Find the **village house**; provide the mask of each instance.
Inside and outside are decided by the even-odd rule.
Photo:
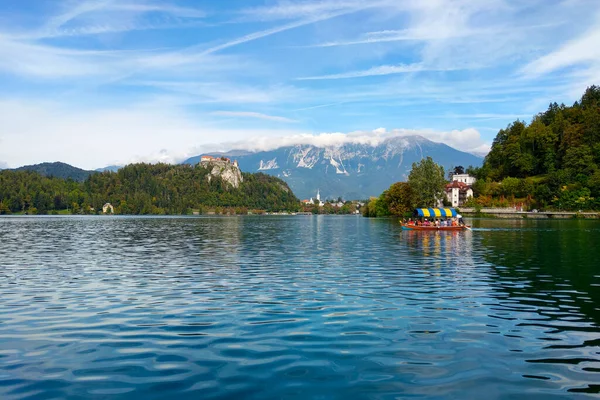
[[[457,207],[462,205],[466,202],[469,197],[473,197],[473,193],[472,186],[476,179],[468,174],[454,174],[452,178],[452,182],[446,185],[445,191],[448,201],[451,202],[452,207]]]

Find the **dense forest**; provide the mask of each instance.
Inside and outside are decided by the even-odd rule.
[[[499,131],[481,169],[469,167],[466,171],[476,176],[478,180],[474,186],[475,198],[468,205],[492,206],[504,206],[520,201],[528,208],[549,208],[569,210],[600,209],[600,86],[590,86],[581,98],[570,107],[552,103],[545,112],[535,115],[530,125],[518,120]]]
[[[117,214],[187,214],[194,210],[205,211],[212,210],[244,213],[249,210],[282,211],[296,211],[299,207],[299,202],[286,183],[275,177],[260,173],[253,174],[243,173],[243,183],[237,188],[230,186],[218,176],[208,180],[209,170],[201,166],[157,164],[131,164],[116,172],[104,172],[91,175],[83,182],[43,176],[33,171],[0,171],[0,214],[23,212],[30,214],[51,214],[66,210],[72,213],[95,213],[100,211],[105,203],[112,203]]]

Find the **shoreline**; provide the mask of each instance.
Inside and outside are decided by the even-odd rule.
[[[594,211],[583,211],[579,212],[567,211],[541,211],[535,212],[517,211],[513,209],[490,209],[483,208],[477,212],[474,208],[461,208],[460,213],[465,216],[472,217],[483,217],[509,219],[600,219],[600,212]]]

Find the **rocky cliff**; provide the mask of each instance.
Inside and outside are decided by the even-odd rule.
[[[209,161],[202,161],[198,164],[210,170],[210,174],[206,177],[210,183],[212,177],[220,176],[223,181],[235,188],[238,188],[243,181],[243,177],[239,168],[235,165],[225,160],[216,159]]]

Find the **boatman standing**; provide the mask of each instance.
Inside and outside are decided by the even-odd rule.
[[[458,214],[457,213],[458,222],[459,226],[460,226],[464,225],[464,221],[462,215]]]

